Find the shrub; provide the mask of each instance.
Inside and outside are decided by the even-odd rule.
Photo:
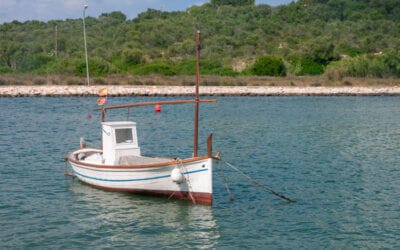
[[[289,60],[286,65],[288,71],[293,74],[298,76],[309,75],[319,75],[323,73],[325,68],[323,64],[317,62],[309,58],[301,58],[303,59],[297,58],[296,58]]]
[[[42,54],[25,54],[21,52],[22,53],[18,56],[17,63],[17,70],[21,72],[32,72],[39,69],[45,65],[49,63],[54,60],[54,58],[46,54],[40,53]]]
[[[176,68],[177,68],[178,72],[177,73],[181,75],[194,75],[196,71],[196,61],[194,60],[183,60],[179,62]],[[200,65],[200,67],[202,67],[204,62],[203,61]]]
[[[140,65],[140,66],[133,69],[133,73],[139,75],[145,75],[156,74],[168,76],[176,75],[177,73],[174,67],[171,63],[165,62],[156,62],[147,64],[143,65]]]
[[[345,58],[337,62],[332,63],[327,67],[326,74],[330,79],[340,79],[346,76],[355,77],[378,77],[382,78],[393,77],[400,77],[400,53],[395,51],[388,51],[380,55],[361,55],[351,58]]]
[[[333,62],[328,65],[325,71],[325,75],[331,80],[342,80],[343,78],[344,77],[348,75],[347,72],[347,67],[343,61],[347,59],[341,59],[343,60]]]
[[[81,61],[76,59],[71,59],[68,58],[64,59],[57,59],[53,61],[48,62],[47,64],[43,65],[38,69],[34,73],[41,74],[74,74],[77,65],[81,63]]]
[[[205,59],[200,61],[200,73],[203,75],[209,75],[230,76],[235,76],[239,74],[231,68],[229,67],[224,67],[221,63],[214,61]],[[182,61],[176,65],[176,69],[179,75],[195,75],[196,71],[196,61],[194,60],[184,60]]]
[[[125,65],[130,66],[136,65],[144,63],[143,53],[140,50],[136,49],[127,49],[122,52],[122,55],[123,61]]]
[[[219,67],[221,68],[216,68],[212,70],[211,70],[207,73],[210,75],[227,76],[238,76],[239,74],[239,73],[235,71],[231,68],[227,67]]]
[[[0,66],[0,74],[5,73],[11,73],[13,70],[11,68],[7,67]]]
[[[89,61],[89,72],[91,76],[104,76],[108,74],[117,73],[117,71],[115,67],[110,63],[100,58],[95,57],[90,60]],[[82,60],[75,68],[75,72],[74,72],[76,76],[85,76],[86,74],[86,62]]]
[[[282,59],[272,56],[260,56],[256,61],[253,66],[252,65],[251,71],[254,75],[263,76],[286,76],[286,70]]]
[[[170,61],[160,61],[149,63],[142,65],[138,65],[133,68],[132,73],[139,75],[144,75],[155,74],[168,76],[177,75],[195,75],[196,71],[196,60],[184,60],[177,63]],[[208,60],[200,60],[200,74],[204,75],[235,76],[239,74],[232,69],[228,67],[224,67],[219,63],[214,61]]]
[[[301,69],[298,73],[297,75],[319,75],[323,73],[324,71],[324,67],[323,65],[316,62],[311,59],[304,59],[300,61]]]

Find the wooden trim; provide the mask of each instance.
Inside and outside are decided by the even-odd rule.
[[[212,158],[212,134],[210,134],[207,139],[207,156],[210,158]]]
[[[145,102],[126,104],[120,105],[110,106],[99,108],[93,109],[96,111],[100,110],[104,110],[103,113],[105,110],[112,109],[127,108],[132,107],[147,106],[151,105],[155,105],[174,104],[196,103],[214,103],[218,101],[215,99],[204,99],[202,100],[184,100],[164,101]]]
[[[101,165],[89,163],[84,162],[76,160],[73,156],[75,151],[70,153],[69,153],[67,157],[69,162],[79,165],[96,168],[105,169],[135,169],[152,168],[165,167],[173,165],[177,165],[183,163],[188,163],[207,159],[212,158],[207,155],[203,156],[184,159],[180,160],[178,159],[167,162],[155,163],[150,164],[134,165]]]

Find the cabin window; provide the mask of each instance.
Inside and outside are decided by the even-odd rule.
[[[132,143],[133,139],[132,133],[132,129],[128,128],[126,129],[117,129],[115,130],[116,138],[116,142],[117,144],[122,143]]]

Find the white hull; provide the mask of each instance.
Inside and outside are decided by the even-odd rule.
[[[79,150],[70,154],[68,158],[74,174],[78,179],[85,183],[104,190],[150,194],[167,196],[172,198],[189,200],[195,203],[212,204],[212,177],[213,159],[206,157],[199,157],[182,160],[176,160],[170,159],[166,162],[160,162],[159,159],[157,163],[114,166],[109,166],[102,164],[96,164],[94,161],[99,158],[100,153],[96,152],[84,160],[76,160]],[[173,170],[182,178],[178,181],[170,176]],[[90,152],[90,148],[84,151]],[[153,159],[146,157],[142,157],[148,159]]]

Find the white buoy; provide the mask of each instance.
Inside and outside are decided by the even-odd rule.
[[[179,184],[183,182],[184,181],[184,177],[180,170],[178,168],[174,168],[171,173],[171,179],[175,182]]]

